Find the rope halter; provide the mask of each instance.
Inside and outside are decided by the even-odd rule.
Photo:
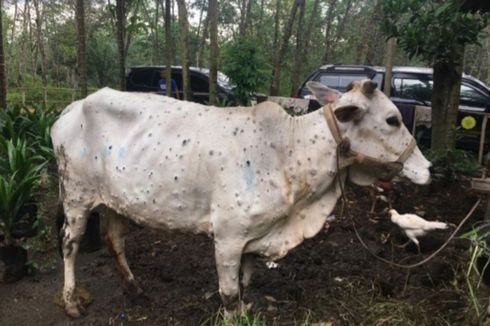
[[[331,105],[330,104],[323,107],[324,115],[329,128],[337,144],[337,155],[344,157],[343,164],[344,166],[348,166],[354,163],[369,167],[373,171],[375,175],[382,179],[391,179],[399,174],[403,168],[403,164],[413,152],[417,144],[415,138],[412,137],[411,141],[400,155],[397,160],[385,162],[371,156],[360,153],[351,149],[349,137],[342,136],[335,116]]]

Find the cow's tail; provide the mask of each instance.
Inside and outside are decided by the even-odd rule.
[[[65,215],[62,201],[60,200],[58,203],[57,207],[56,222],[56,227],[58,242],[58,250],[61,257],[63,257],[63,252],[62,245],[64,234],[62,234],[62,229],[65,222],[66,217]]]

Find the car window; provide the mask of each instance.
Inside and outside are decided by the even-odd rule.
[[[209,91],[209,84],[208,80],[199,75],[191,74],[190,78],[191,88],[192,92],[196,93],[208,93]]]
[[[321,75],[319,81],[320,82],[325,85],[331,88],[338,89],[339,87],[339,76],[331,75]]]
[[[347,87],[351,82],[368,78],[365,74],[355,74],[351,75],[345,74],[334,75],[328,74],[320,75],[319,80],[321,83],[331,88],[336,89],[340,91],[345,92]]]
[[[154,82],[155,74],[156,73],[150,70],[133,70],[130,75],[130,83],[135,86],[143,86],[148,87],[157,86],[158,84],[157,85],[158,79],[156,83]],[[158,75],[157,71],[156,75]]]
[[[395,91],[397,96],[403,98],[412,99],[429,102],[431,101],[432,87],[433,81],[428,79],[403,78],[394,78],[394,85]]]
[[[462,103],[475,105],[476,106],[486,107],[489,103],[489,98],[475,89],[467,85],[462,84],[460,90],[460,100]]]

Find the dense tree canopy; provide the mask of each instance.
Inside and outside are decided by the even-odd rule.
[[[455,139],[452,135],[457,116],[459,104],[459,94],[464,62],[465,45],[477,43],[479,37],[488,24],[490,15],[478,12],[466,12],[461,10],[461,1],[457,0],[442,1],[438,0],[384,0],[383,5],[383,26],[389,36],[396,37],[399,45],[409,56],[409,58],[416,57],[434,68],[434,83],[431,102],[432,106],[432,120],[436,122],[432,129],[432,149],[441,150],[454,147]]]
[[[276,0],[218,0],[218,47],[223,48],[245,37],[253,39],[267,75],[257,85],[257,91],[268,93],[273,81],[274,62],[279,62],[280,80],[277,92],[281,95],[288,96],[306,76],[320,65],[328,63],[383,64],[386,36],[380,30],[383,15],[393,22],[397,19],[394,13],[383,12],[382,3],[391,1],[351,0],[280,1]],[[170,0],[170,24],[172,31],[170,41],[165,36],[165,0],[124,0],[124,25],[118,25],[118,0],[86,0],[84,28],[86,34],[87,80],[89,88],[107,86],[118,87],[120,83],[118,56],[125,60],[125,68],[135,65],[165,64],[165,54],[171,42],[171,64],[182,65],[182,29],[177,3]],[[27,87],[42,87],[43,77],[49,86],[72,88],[80,86],[77,68],[77,32],[75,0],[65,1],[60,0],[34,1],[3,0],[3,28],[9,97],[14,100],[16,92]],[[470,13],[454,21],[444,13],[454,11],[454,7],[433,8],[430,4],[435,1],[421,1],[424,5],[420,12],[410,11],[408,5],[416,1],[398,1],[398,6],[409,9],[400,19],[407,20],[410,14],[421,16],[420,25],[427,24],[428,28],[424,30],[425,44],[417,45],[409,38],[398,43],[408,50],[409,57],[399,49],[395,51],[394,65],[399,65],[431,63],[421,53],[422,48],[438,48],[445,40],[429,37],[427,31],[434,30],[434,34],[442,33],[448,37],[458,37],[433,22],[428,15],[432,13],[449,19],[442,24],[450,26],[455,24],[464,28],[474,22],[470,18],[479,14]],[[210,41],[208,11],[208,0],[186,0],[188,19],[188,49],[190,65],[209,67],[210,59]],[[489,71],[487,67],[489,42],[484,37],[481,41],[483,47],[472,46],[468,49],[464,69],[485,80],[489,80]],[[223,71],[225,62],[229,62],[228,51],[219,51],[218,69]],[[394,31],[399,34],[414,35],[414,27]],[[476,35],[469,32],[463,36],[470,44]],[[118,26],[124,29],[122,38],[117,42]],[[296,4],[295,18],[290,17]],[[280,51],[281,57],[277,60]]]

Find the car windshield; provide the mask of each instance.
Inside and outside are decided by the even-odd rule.
[[[342,74],[338,75],[328,74],[324,74],[319,77],[319,81],[323,84],[331,88],[344,92],[346,91],[347,87],[351,82],[370,78],[364,74]],[[379,85],[381,85],[382,76],[378,73],[373,80]]]
[[[223,73],[219,71],[218,70],[217,78],[217,82],[219,85],[220,86],[225,89],[230,90],[232,87],[229,77],[227,76]],[[199,68],[198,70],[203,73],[207,75],[209,77],[210,70],[206,68]]]
[[[431,102],[432,86],[433,82],[429,79],[400,78],[395,78],[394,83],[395,89],[397,96],[404,98],[418,100],[427,102]]]

